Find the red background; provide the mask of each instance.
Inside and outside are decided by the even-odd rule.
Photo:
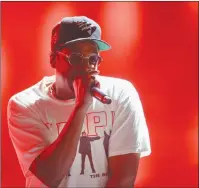
[[[198,165],[198,153],[197,149],[198,143],[198,91],[197,87],[198,65],[198,9],[197,2],[2,2],[2,84],[2,187],[24,187],[25,180],[20,169],[16,155],[8,134],[6,115],[7,100],[14,94],[28,87],[37,82],[45,75],[51,75],[55,72],[50,68],[48,54],[49,54],[51,29],[55,23],[65,16],[85,15],[95,20],[101,25],[103,33],[102,38],[112,44],[112,50],[101,54],[104,60],[101,70],[102,74],[127,79],[134,83],[141,97],[150,133],[152,152],[151,156],[141,159],[136,185],[142,187],[197,187]]]

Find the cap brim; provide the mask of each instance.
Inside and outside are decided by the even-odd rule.
[[[90,38],[80,38],[78,39],[72,40],[63,44],[64,45],[60,45],[63,47],[71,44],[80,42],[85,41],[92,41],[96,43],[97,44],[100,51],[103,51],[111,49],[111,46],[109,44],[102,40]]]

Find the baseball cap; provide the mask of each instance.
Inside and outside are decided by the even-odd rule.
[[[99,25],[93,20],[85,16],[76,16],[72,17],[67,17],[63,18],[60,22],[56,24],[52,31],[51,46],[51,51],[55,51],[67,46],[73,43],[77,43],[83,41],[92,41],[96,43],[100,51],[102,51],[109,50],[111,47],[108,43],[102,40],[101,39],[101,29]]]

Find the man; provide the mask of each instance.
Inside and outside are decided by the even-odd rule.
[[[89,137],[87,136],[85,130],[84,132],[83,130],[82,135],[80,138],[79,152],[81,155],[82,164],[81,167],[81,173],[79,174],[83,175],[84,174],[85,164],[85,160],[86,156],[88,156],[92,171],[92,173],[96,173],[93,162],[91,148],[91,143],[89,142],[93,141],[101,139],[100,138],[99,136],[93,137]]]
[[[140,158],[150,154],[150,145],[148,131],[145,120],[141,103],[138,95],[135,89],[131,83],[125,80],[102,76],[99,75],[98,67],[101,61],[99,52],[105,50],[109,50],[110,46],[105,42],[101,40],[101,30],[99,25],[91,19],[83,16],[77,17],[69,17],[65,18],[54,27],[52,31],[50,62],[51,66],[56,70],[55,76],[49,77],[44,77],[40,82],[25,90],[15,95],[9,100],[8,109],[8,121],[10,136],[17,154],[21,168],[26,178],[26,187],[132,187],[135,181]],[[90,171],[85,172],[84,175],[80,175],[81,161],[81,156],[78,152],[80,134],[85,129],[89,136],[95,136],[99,135],[100,139],[92,143],[92,153],[96,174],[94,174]],[[108,161],[104,147],[103,138],[105,129],[108,135],[110,135],[108,153]],[[112,102],[105,97],[104,94],[111,98]],[[94,88],[101,89],[97,93]]]

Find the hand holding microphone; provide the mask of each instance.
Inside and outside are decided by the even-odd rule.
[[[84,105],[88,107],[92,102],[92,96],[94,97],[101,102],[105,104],[111,104],[112,101],[111,98],[102,91],[100,89],[100,84],[97,80],[96,81],[94,76],[89,77],[89,79],[83,79],[82,77],[78,77],[74,79],[73,85],[75,93],[76,99],[76,104],[79,108],[80,107]]]
[[[89,107],[92,102],[92,97],[89,91],[90,86],[93,82],[93,80],[84,79],[81,77],[76,77],[73,82],[73,86],[76,100],[76,107],[87,107],[85,108]]]

